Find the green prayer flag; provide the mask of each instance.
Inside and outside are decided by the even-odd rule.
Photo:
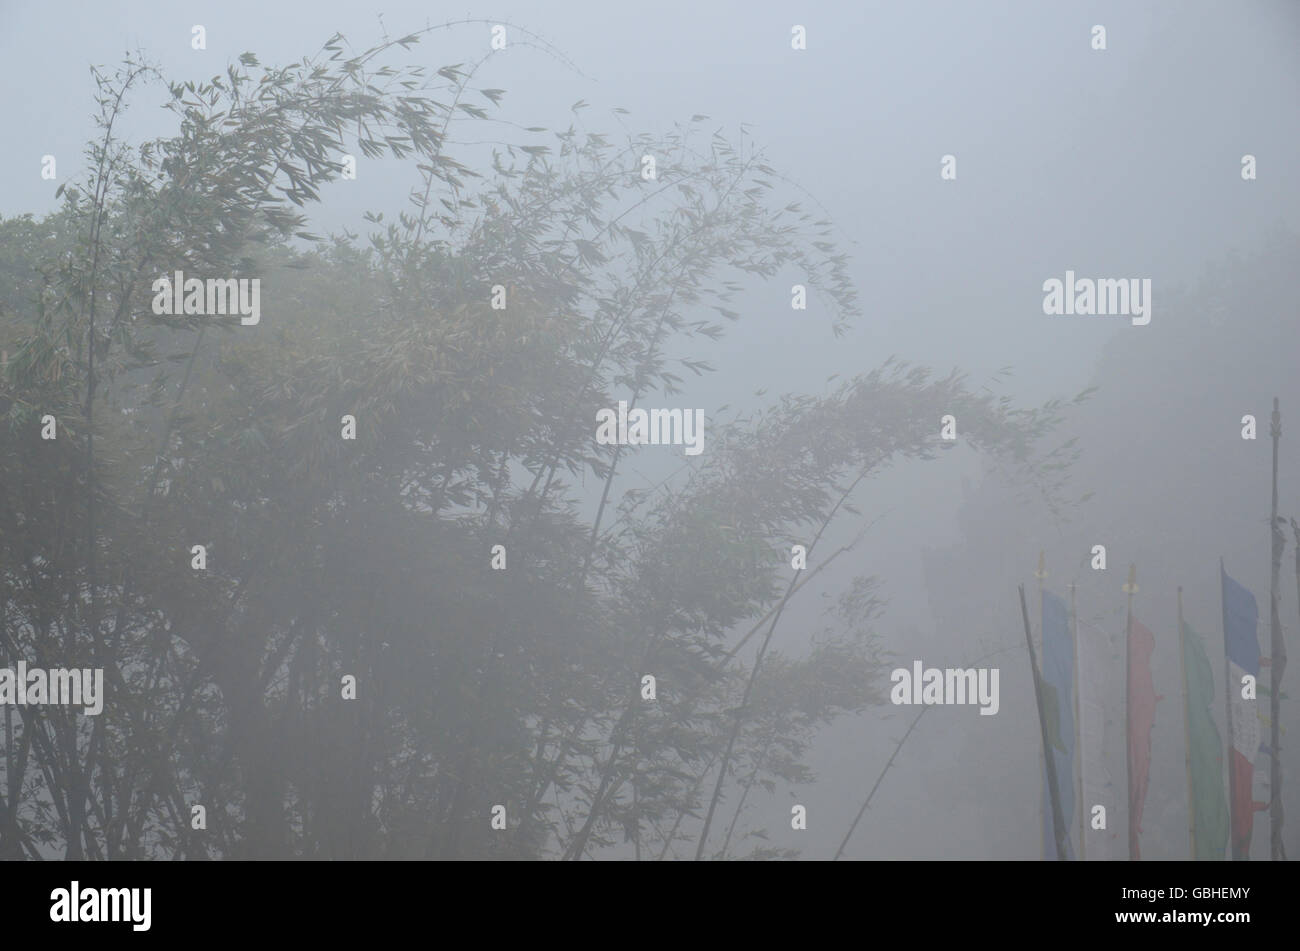
[[[1187,712],[1187,736],[1190,776],[1190,795],[1194,818],[1193,836],[1195,860],[1223,860],[1228,836],[1229,818],[1224,792],[1224,767],[1222,741],[1211,713],[1214,696],[1213,672],[1200,636],[1184,621],[1182,632],[1185,670],[1185,693]]]

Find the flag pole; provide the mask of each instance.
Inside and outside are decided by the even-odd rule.
[[[1050,741],[1044,711],[1042,686],[1036,654],[1033,644],[1023,583],[1019,588],[1019,593],[1027,645],[1029,651],[1034,683],[1036,704],[1046,767],[1058,861],[1065,860],[1067,836],[1059,800],[1059,790],[1054,759],[1050,752]]]
[[[1134,813],[1134,798],[1132,770],[1132,760],[1133,754],[1130,705],[1132,680],[1131,653],[1132,601],[1137,590],[1135,565],[1131,563],[1127,582],[1122,589],[1127,595],[1126,648],[1125,732],[1126,736],[1126,783],[1128,795],[1129,861],[1135,860],[1138,853],[1137,842],[1137,829]]]
[[[1294,548],[1295,556],[1295,564],[1297,588],[1297,593],[1300,597],[1300,527],[1295,518],[1291,518],[1290,523],[1293,529],[1295,536],[1295,544]],[[1286,858],[1285,849],[1283,845],[1282,857],[1284,861]],[[1285,667],[1285,653],[1283,653],[1283,661],[1282,666]],[[1280,673],[1276,675],[1280,682]],[[1285,645],[1283,645],[1283,652],[1285,652]],[[1274,664],[1278,662],[1275,657]],[[1279,692],[1279,702],[1280,700],[1280,690]]]
[[[1226,750],[1227,754],[1225,759],[1230,808],[1229,825],[1229,838],[1232,860],[1238,860],[1238,843],[1235,824],[1238,811],[1236,800],[1236,785],[1233,781],[1233,762],[1232,755],[1234,734],[1232,710],[1232,693],[1231,665],[1227,648],[1227,626],[1226,605],[1224,601],[1226,570],[1221,556],[1220,562],[1221,574],[1221,583],[1220,587],[1224,637],[1225,694],[1226,716]]]
[[[1270,678],[1270,823],[1271,858],[1275,861],[1285,859],[1282,837],[1282,827],[1284,819],[1280,787],[1281,781],[1279,753],[1280,741],[1280,682],[1286,660],[1281,628],[1279,578],[1284,542],[1284,538],[1278,516],[1278,461],[1281,432],[1279,401],[1275,395],[1271,418],[1272,456],[1272,490],[1270,528],[1271,536],[1271,583],[1270,595],[1271,617]]]
[[[1079,819],[1080,861],[1086,861],[1086,852],[1085,841],[1086,837],[1085,814],[1088,808],[1083,799],[1082,731],[1080,716],[1080,695],[1078,653],[1078,632],[1075,591],[1077,586],[1072,582],[1069,586],[1071,601],[1070,607],[1073,649],[1075,749],[1076,775],[1076,809]]]
[[[1281,655],[1273,658],[1272,676],[1273,680],[1273,689],[1278,693],[1279,712],[1281,695],[1280,688],[1281,673],[1286,663],[1285,644],[1280,642]],[[1295,567],[1298,597],[1300,595],[1300,526],[1294,517],[1289,520],[1295,536]],[[1285,844],[1281,844],[1281,859],[1286,860]],[[1280,735],[1279,735],[1277,754],[1280,758]],[[1279,718],[1275,715],[1274,719],[1275,723]]]
[[[1190,764],[1191,741],[1190,736],[1190,696],[1185,655],[1183,610],[1182,605],[1182,585],[1177,588],[1177,604],[1180,663],[1183,683],[1185,740],[1185,762],[1188,792],[1189,814],[1189,830],[1190,854],[1192,861],[1197,859],[1195,831],[1195,797],[1192,785],[1192,776]]]
[[[1047,827],[1048,823],[1043,800],[1048,798],[1046,765],[1049,754],[1045,747],[1044,754],[1044,770],[1040,778],[1040,787],[1042,794],[1039,799],[1040,855],[1042,859],[1048,859],[1047,846]],[[1044,651],[1044,639],[1045,633],[1042,629],[1044,581],[1046,577],[1045,562],[1045,552],[1040,550],[1037,568],[1034,573],[1037,583],[1039,598],[1040,635],[1038,641],[1039,650]]]

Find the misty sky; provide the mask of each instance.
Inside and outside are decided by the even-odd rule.
[[[521,43],[492,58],[475,83],[506,89],[503,114],[518,125],[565,126],[575,100],[587,100],[586,126],[617,133],[616,105],[628,130],[662,131],[701,113],[733,140],[745,128],[776,166],[830,212],[851,257],[865,313],[843,339],[831,337],[829,316],[814,299],[806,313],[789,310],[790,274],[746,289],[742,326],[703,353],[719,371],[688,386],[682,406],[752,405],[754,390],[824,392],[827,377],[867,371],[892,354],[939,369],[964,368],[977,389],[1003,366],[1014,370],[1000,390],[1029,405],[1088,386],[1105,345],[1124,347],[1131,334],[1176,335],[1179,314],[1163,307],[1236,249],[1258,249],[1275,228],[1300,231],[1300,5],[1293,2],[961,2],[507,3],[455,6],[408,2],[27,4],[0,0],[0,54],[6,85],[0,100],[0,215],[49,212],[57,185],[81,175],[83,143],[93,134],[89,63],[113,66],[127,49],[139,49],[171,79],[208,79],[246,50],[268,65],[302,59],[338,30],[357,48],[462,15],[524,27],[547,40],[576,66]],[[1001,734],[969,708],[936,713],[881,789],[850,856],[1036,858],[1038,827],[1020,821],[1037,808],[1032,709],[1022,657],[1012,654],[1003,686]],[[850,573],[880,573],[892,603],[880,626],[892,648],[913,658],[909,637],[946,652],[931,662],[956,665],[978,649],[958,632],[936,634],[922,575],[921,551],[958,541],[963,479],[976,484],[983,470],[977,457],[963,451],[945,466],[894,468],[872,483],[865,516],[882,518],[868,552]],[[830,853],[901,730],[907,713],[884,709],[830,730],[815,762],[821,782],[800,795],[815,818],[798,841],[780,830],[784,797],[774,807],[776,839],[818,857]],[[1151,278],[1154,288],[1151,324],[1139,329],[1125,319],[1044,317],[1042,282],[1071,269],[1081,276]],[[316,229],[365,231],[362,210],[400,210],[409,181],[363,165],[356,183],[336,183],[309,213]],[[424,39],[407,58],[433,67],[476,60],[488,51],[489,24],[472,22]],[[953,776],[976,760],[969,750],[1026,745],[1019,775]],[[171,129],[157,89],[142,96],[125,118],[135,142]],[[1148,816],[1153,857],[1183,857],[1178,816]],[[780,647],[797,651],[803,625],[817,623],[816,605],[797,614]],[[996,592],[1010,607],[1017,582],[1033,582],[1030,560]],[[1264,613],[1260,638],[1267,639],[1267,603],[1256,564],[1250,577]],[[957,181],[940,182],[940,158],[956,155]],[[807,26],[808,50],[791,50],[791,25]],[[41,180],[43,154],[58,157],[58,181]],[[1258,181],[1241,181],[1241,156],[1258,159]],[[1170,689],[1159,715],[1174,724],[1179,700]],[[207,50],[190,49],[191,25],[206,27]],[[1108,49],[1093,51],[1089,30],[1104,24]],[[1300,443],[1299,401],[1293,407],[1292,444]],[[1230,315],[1250,335],[1251,313]],[[1212,618],[1202,624],[1216,651]],[[1295,631],[1293,590],[1286,623]]]

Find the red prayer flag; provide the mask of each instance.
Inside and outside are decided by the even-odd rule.
[[[1130,628],[1128,640],[1128,690],[1127,705],[1129,800],[1129,842],[1131,859],[1140,858],[1139,842],[1141,817],[1148,785],[1151,757],[1151,734],[1154,723],[1156,703],[1161,698],[1155,693],[1150,661],[1156,644],[1153,633],[1135,619],[1130,618]]]

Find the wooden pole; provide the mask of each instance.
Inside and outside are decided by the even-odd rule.
[[[1182,603],[1182,586],[1177,587],[1177,616],[1180,660],[1183,682],[1185,741],[1185,762],[1188,792],[1190,857],[1193,861],[1197,859],[1195,831],[1195,800],[1190,763],[1191,740],[1190,731],[1190,692],[1187,675],[1184,638],[1185,638]]]
[[[1029,651],[1034,683],[1041,738],[1045,759],[1058,861],[1065,860],[1068,837],[1060,807],[1058,783],[1054,759],[1050,751],[1050,741],[1044,711],[1042,686],[1036,654],[1033,645],[1025,596],[1024,585],[1019,585],[1019,591],[1027,646]]]
[[[1086,835],[1085,816],[1087,808],[1083,800],[1082,730],[1080,716],[1080,690],[1078,656],[1078,631],[1075,590],[1077,586],[1073,582],[1069,586],[1071,601],[1070,605],[1073,651],[1075,748],[1076,778],[1076,811],[1078,815],[1079,835],[1079,860],[1086,861]]]
[[[1236,800],[1236,785],[1233,781],[1234,764],[1233,759],[1233,741],[1234,737],[1232,707],[1233,688],[1231,673],[1231,663],[1227,649],[1227,623],[1226,606],[1223,606],[1223,594],[1226,571],[1221,557],[1220,563],[1221,571],[1221,598],[1225,651],[1225,691],[1227,746],[1226,769],[1230,807],[1229,830],[1230,853],[1233,861],[1239,860],[1235,822],[1238,811]]]
[[[1135,820],[1132,762],[1133,753],[1130,709],[1132,680],[1131,655],[1132,601],[1137,590],[1135,565],[1130,564],[1128,581],[1123,588],[1127,595],[1126,648],[1125,730],[1126,738],[1126,780],[1128,805],[1127,812],[1128,817],[1129,861],[1135,860],[1139,854],[1137,825]]]
[[[1297,589],[1298,598],[1300,598],[1300,524],[1292,517],[1290,521],[1295,538],[1294,552]],[[1280,673],[1274,673],[1276,678],[1273,682],[1274,689],[1278,687],[1281,677]],[[1281,858],[1286,861],[1285,847],[1283,843]],[[1274,664],[1278,663],[1275,658]],[[1280,756],[1280,749],[1277,754]],[[1285,645],[1282,650],[1285,651]]]
[[[1048,797],[1046,765],[1046,755],[1045,751],[1044,769],[1040,776],[1040,787],[1041,793],[1038,806],[1040,841],[1040,857],[1045,860],[1048,856],[1047,849],[1047,825],[1044,802]],[[1034,573],[1037,583],[1039,598],[1039,629],[1038,647],[1040,651],[1044,651],[1045,633],[1042,629],[1043,605],[1043,589],[1046,576],[1045,563],[1045,552],[1040,550],[1037,567]]]
[[[1270,668],[1270,859],[1277,861],[1285,858],[1282,840],[1282,829],[1284,818],[1281,791],[1280,756],[1280,682],[1286,660],[1281,628],[1279,578],[1284,542],[1284,538],[1278,514],[1278,460],[1281,431],[1279,400],[1274,397],[1271,421],[1272,453],[1272,488],[1270,525],[1271,541],[1270,619],[1271,623]]]

